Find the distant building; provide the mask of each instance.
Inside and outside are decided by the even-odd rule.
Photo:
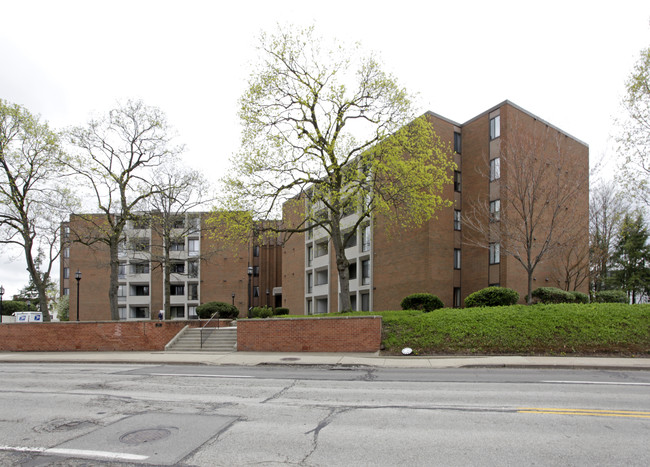
[[[281,262],[280,247],[273,242],[263,245],[221,246],[210,234],[206,213],[191,213],[178,220],[177,236],[170,245],[171,272],[170,299],[171,319],[191,319],[196,317],[196,306],[211,301],[233,303],[240,311],[240,316],[246,316],[249,306],[281,306],[281,285],[280,278]],[[164,309],[163,272],[161,261],[163,240],[145,221],[151,213],[140,213],[141,220],[128,221],[119,250],[118,301],[120,320],[157,319],[159,310]],[[72,215],[70,221],[62,225],[61,293],[70,296],[70,320],[76,320],[77,302],[75,272],[82,272],[79,290],[80,321],[110,320],[109,298],[110,270],[108,246],[99,242],[90,246],[74,241],[75,232],[85,231],[86,235],[94,228],[89,219],[102,221],[99,215]]]

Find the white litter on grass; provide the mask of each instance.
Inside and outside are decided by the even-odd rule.
[[[408,355],[412,354],[413,350],[411,348],[407,347],[405,348],[403,348],[401,352],[402,352],[403,355]]]

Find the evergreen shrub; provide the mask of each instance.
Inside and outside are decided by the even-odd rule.
[[[199,318],[204,319],[209,319],[214,313],[219,312],[219,319],[236,319],[239,314],[239,310],[234,306],[224,302],[220,302],[214,301],[212,302],[208,302],[197,307],[196,311]]]
[[[621,290],[603,290],[595,293],[594,301],[600,303],[628,303],[628,298],[626,292]]]
[[[417,293],[406,296],[401,302],[401,306],[402,310],[421,310],[425,312],[429,312],[437,309],[444,308],[443,302],[435,295],[427,293]]]
[[[514,290],[508,288],[491,286],[474,292],[465,298],[465,307],[481,307],[504,306],[515,305],[519,299],[519,294]]]
[[[541,287],[532,291],[532,296],[535,300],[536,303],[550,304],[563,303],[572,303],[576,300],[574,294],[558,288],[552,287]]]

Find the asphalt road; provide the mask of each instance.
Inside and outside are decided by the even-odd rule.
[[[42,466],[137,465],[215,466],[220,465],[582,465],[650,465],[650,371],[632,371],[492,369],[456,369],[452,370],[269,366],[255,367],[83,364],[0,364],[0,465]]]

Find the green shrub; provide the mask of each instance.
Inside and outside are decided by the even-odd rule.
[[[406,296],[401,302],[401,306],[402,310],[422,310],[426,312],[429,312],[437,309],[444,308],[444,304],[437,296],[427,293],[417,293]]]
[[[549,304],[564,303],[573,303],[575,300],[575,296],[571,293],[558,288],[552,287],[541,287],[532,291],[532,296],[537,303]]]
[[[278,307],[274,309],[274,315],[278,316],[281,315],[289,315],[290,310],[287,308],[282,307]]]
[[[28,310],[28,304],[22,301],[14,301],[8,300],[10,301],[2,301],[2,315],[10,316],[15,312],[20,312]]]
[[[196,311],[198,316],[202,319],[207,319],[211,317],[214,313],[218,312],[221,319],[236,319],[239,314],[239,310],[234,306],[224,302],[220,302],[214,301],[212,302],[208,302],[197,307]]]
[[[604,291],[596,292],[595,294],[594,301],[600,303],[628,303],[628,298],[626,292],[621,290],[606,290]]]
[[[251,317],[254,318],[267,318],[272,317],[274,314],[272,307],[264,306],[262,307],[253,307],[251,310]]]
[[[487,287],[471,294],[465,298],[465,307],[480,307],[503,306],[507,306],[516,304],[519,298],[519,294],[514,290],[503,287]]]
[[[573,291],[575,292],[571,292],[574,297],[574,303],[582,303],[584,304],[589,303],[589,296],[586,294],[581,292]]]

